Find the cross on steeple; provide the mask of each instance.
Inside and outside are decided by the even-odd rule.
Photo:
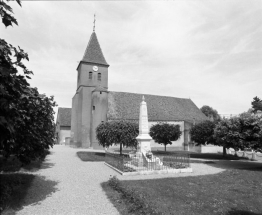
[[[93,28],[93,32],[95,32],[95,23],[96,19],[95,18],[95,13],[94,16],[94,20],[93,24],[94,22]]]

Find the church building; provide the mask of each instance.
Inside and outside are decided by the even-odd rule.
[[[59,125],[61,119],[68,124],[63,127],[68,126],[62,136],[63,128],[58,126],[57,133],[60,143],[65,142],[65,139],[70,137],[70,145],[75,147],[92,148],[96,149],[101,148],[96,137],[96,127],[102,122],[113,120],[126,120],[139,121],[139,107],[143,95],[147,103],[149,126],[158,122],[166,122],[174,124],[179,124],[182,132],[180,139],[176,141],[171,145],[166,146],[179,150],[186,150],[190,139],[189,130],[193,124],[208,119],[191,100],[192,99],[154,95],[109,91],[108,82],[110,74],[109,65],[104,56],[95,31],[93,31],[82,59],[77,66],[77,87],[76,92],[72,99],[72,108],[59,108],[57,120],[57,125]],[[162,148],[164,147],[151,141],[151,148]],[[67,118],[62,115],[67,113]],[[70,115],[71,119],[67,119]]]

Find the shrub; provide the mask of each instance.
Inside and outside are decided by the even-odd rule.
[[[196,145],[215,144],[215,140],[213,136],[214,134],[215,123],[211,121],[207,120],[202,122],[201,122],[195,125],[190,129],[190,133],[192,141],[196,142]]]
[[[160,144],[164,144],[165,148],[165,152],[166,150],[166,145],[169,144],[171,145],[173,143],[170,141],[174,141],[178,140],[182,133],[180,130],[180,126],[178,125],[171,124],[165,123],[157,123],[150,128],[150,133],[149,131],[150,136],[154,139],[154,141]]]
[[[120,144],[120,154],[122,154],[122,148],[123,146],[128,147],[137,147],[138,141],[137,143],[136,137],[138,136],[139,132],[138,124],[133,122],[126,121],[120,120],[122,121],[116,121],[102,122],[96,129],[96,136],[98,140],[100,145],[104,147],[111,147],[109,146]]]
[[[233,148],[237,150],[239,149],[243,150],[246,148],[250,148],[257,151],[262,151],[262,118],[260,117],[249,115],[240,115],[242,116],[225,119],[218,123],[214,131],[214,137],[218,145],[228,148]]]

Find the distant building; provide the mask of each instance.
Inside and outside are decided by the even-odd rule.
[[[65,144],[65,139],[66,137],[70,137],[71,133],[71,108],[65,108],[59,107],[58,110],[57,118],[56,123],[56,133],[57,143],[60,144]]]
[[[58,123],[57,130],[59,143],[63,143],[66,136],[71,138],[71,145],[75,147],[94,148],[101,148],[98,143],[95,132],[96,128],[101,122],[111,120],[139,120],[139,106],[143,95],[147,103],[149,123],[151,125],[156,123],[165,121],[174,124],[180,124],[182,135],[179,140],[174,142],[170,147],[178,149],[186,149],[190,140],[189,129],[193,124],[208,119],[190,99],[152,95],[122,92],[116,92],[108,91],[108,71],[109,65],[105,59],[101,49],[95,32],[93,32],[90,39],[83,57],[77,68],[77,86],[76,93],[72,100],[72,109],[68,108],[59,108],[58,115]],[[152,148],[157,147],[162,147],[158,144],[152,142]],[[71,128],[69,122],[71,119]],[[124,71],[120,73],[123,75]],[[69,113],[71,109],[71,115]]]
[[[219,114],[219,116],[223,119],[224,118],[228,119],[234,117],[239,116],[239,114]]]

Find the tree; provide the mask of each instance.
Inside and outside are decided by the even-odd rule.
[[[196,142],[196,145],[202,145],[211,144],[215,144],[215,140],[213,136],[214,134],[215,122],[207,120],[202,122],[201,122],[195,125],[190,129],[190,133],[192,141]]]
[[[137,142],[136,138],[139,134],[139,130],[138,123],[126,121],[120,120],[122,121],[116,121],[102,122],[96,129],[96,136],[98,140],[100,145],[104,147],[111,147],[109,146],[120,144],[120,154],[122,154],[122,150],[123,146],[126,147],[137,147],[138,142]]]
[[[36,88],[32,88],[27,81],[33,73],[26,68],[22,61],[24,59],[29,60],[28,56],[20,47],[16,48],[9,44],[4,40],[0,38],[0,121],[0,151],[6,158],[12,154],[18,157],[23,163],[27,163],[35,159],[43,157],[47,149],[54,144],[54,115],[53,107],[56,105],[52,96],[50,97],[40,94]],[[13,23],[17,24],[16,19],[7,12],[12,12],[12,8],[3,1],[0,1],[0,14],[3,22],[6,27],[10,26]],[[16,1],[20,4],[19,0]]]
[[[197,143],[196,145],[203,145],[210,144],[217,145],[216,140],[214,137],[214,131],[217,122],[207,120],[194,125],[190,130],[191,140]],[[226,153],[226,148],[223,147],[223,154],[225,157]]]
[[[211,107],[206,105],[205,105],[199,109],[209,118],[215,121],[220,120],[220,117],[217,111]]]
[[[7,27],[11,25],[11,27],[13,23],[17,25],[18,25],[17,20],[9,13],[13,13],[13,11],[11,7],[6,3],[2,0],[0,2],[0,15],[2,19],[3,24]],[[21,7],[21,2],[20,0],[16,0],[16,1]]]
[[[180,126],[178,125],[171,124],[165,123],[158,123],[154,125],[150,128],[149,136],[150,135],[154,140],[154,141],[160,144],[164,144],[165,148],[165,152],[166,150],[166,145],[169,144],[171,145],[173,143],[170,141],[174,141],[178,140],[182,133],[180,130]]]
[[[249,148],[253,149],[257,151],[262,151],[262,121],[261,117],[254,116],[242,115],[242,116],[230,118],[231,119],[224,119],[219,122],[216,126],[214,132],[214,137],[216,140],[216,144],[224,147],[225,148],[234,148],[235,150]]]
[[[254,109],[250,108],[245,112],[242,113],[238,116],[245,117],[251,117],[253,114],[253,110]]]
[[[252,102],[251,103],[253,110],[254,113],[257,113],[257,111],[262,111],[262,100],[260,98],[256,97],[254,97]]]

